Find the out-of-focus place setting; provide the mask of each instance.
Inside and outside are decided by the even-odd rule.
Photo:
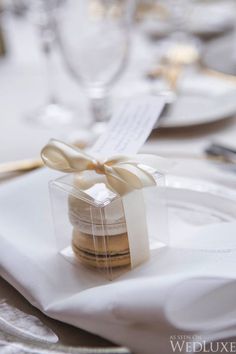
[[[104,353],[170,354],[182,346],[182,352],[188,352],[187,342],[191,343],[192,352],[202,352],[224,342],[225,347],[236,340],[235,302],[236,198],[236,0],[0,0],[0,315],[0,353]]]

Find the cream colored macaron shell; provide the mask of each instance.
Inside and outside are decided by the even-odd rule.
[[[90,266],[102,268],[105,267],[117,267],[126,266],[130,265],[130,254],[129,249],[128,238],[127,233],[121,234],[115,236],[109,237],[102,237],[98,236],[93,237],[92,235],[85,234],[74,228],[73,233],[72,244],[72,248],[77,258],[83,263]]]

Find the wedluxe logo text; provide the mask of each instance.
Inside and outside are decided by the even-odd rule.
[[[201,336],[179,335],[171,335],[170,338],[170,343],[171,349],[173,353],[236,353],[236,342],[230,341],[231,342],[223,341],[217,341],[211,342],[204,340]]]

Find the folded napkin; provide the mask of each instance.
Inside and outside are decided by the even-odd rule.
[[[104,337],[114,342],[128,347],[137,354],[171,353],[171,336],[179,334],[194,334],[203,335],[207,339],[236,334],[236,320],[235,305],[236,277],[235,271],[236,261],[236,225],[234,221],[193,228],[185,228],[183,224],[173,229],[175,242],[168,248],[153,250],[150,261],[122,276],[113,282],[106,281],[98,275],[82,267],[77,267],[70,263],[57,253],[56,242],[53,230],[47,182],[59,174],[43,169],[3,185],[0,189],[0,274],[34,305],[50,317],[63,321]],[[188,235],[192,242],[184,242]],[[210,247],[215,239],[214,248]]]

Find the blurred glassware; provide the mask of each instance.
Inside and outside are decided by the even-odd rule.
[[[208,1],[196,0],[190,0],[186,1],[178,0],[139,0],[136,13],[136,18],[143,33],[150,39],[154,41],[165,37],[178,28],[182,27],[180,32],[184,32],[186,37],[186,33],[191,34],[199,38],[208,40],[221,35],[230,31],[232,31],[235,21],[235,0],[212,0]]]
[[[109,98],[109,90],[123,72],[127,62],[130,42],[130,30],[132,22],[135,2],[131,0],[69,0],[65,4],[63,13],[60,19],[58,30],[58,39],[63,57],[67,68],[77,82],[83,86],[89,100],[90,114],[89,125],[95,133],[103,129],[110,115]]]
[[[1,26],[1,22],[0,25],[0,57],[3,56],[5,56],[6,52],[5,40],[3,31]]]
[[[172,30],[172,35],[181,40],[183,37],[184,41],[189,34],[186,33],[186,24],[191,8],[191,1],[187,0],[167,0],[166,2],[165,0],[166,7],[170,15],[170,19],[172,24],[173,29]]]
[[[28,8],[29,4],[28,4],[27,0],[8,0],[8,11],[9,11],[15,16],[20,18],[25,16],[28,10]]]
[[[5,41],[4,35],[1,24],[1,17],[3,10],[2,4],[1,0],[0,1],[0,57],[5,55],[6,54],[6,50]]]
[[[165,5],[168,12],[170,16],[171,26],[172,30],[166,41],[166,56],[173,56],[168,52],[176,52],[176,48],[180,54],[181,49],[185,52],[191,53],[192,56],[196,57],[200,55],[201,45],[200,40],[187,29],[187,21],[189,16],[190,16],[193,5],[192,1],[188,0],[165,0]],[[158,0],[161,2],[163,0]]]
[[[141,18],[141,31],[144,32],[146,38],[151,39],[148,43],[150,50],[150,55],[153,59],[146,70],[148,79],[158,79],[160,82],[160,89],[159,94],[164,95],[169,103],[174,102],[177,98],[177,87],[183,73],[187,70],[196,66],[200,59],[201,53],[201,45],[199,39],[194,36],[187,28],[187,22],[188,18],[192,13],[194,3],[190,0],[145,0],[147,1],[140,0],[138,8],[139,12],[137,18]],[[153,82],[149,80],[150,86],[150,90],[153,91]],[[156,92],[157,86],[154,82],[154,89]],[[156,40],[159,40],[157,45]],[[147,21],[148,26],[145,25]],[[161,28],[165,30],[163,32]]]
[[[47,81],[48,98],[47,102],[37,110],[28,115],[28,119],[33,122],[48,127],[52,127],[62,125],[69,124],[75,119],[75,113],[73,109],[61,103],[58,98],[55,92],[54,79],[54,63],[52,59],[52,55],[56,44],[55,30],[57,21],[57,15],[60,8],[66,0],[31,0],[29,2],[28,15],[30,19],[37,27],[41,44],[41,49],[45,59],[47,70],[46,74],[48,82]]]
[[[136,18],[140,23],[143,30],[147,35],[150,39],[157,40],[167,36],[172,37],[173,40],[178,41],[184,42],[193,40],[194,36],[192,34],[191,29],[189,29],[189,18],[192,18],[194,11],[196,6],[194,1],[188,0],[139,0],[136,13]]]

